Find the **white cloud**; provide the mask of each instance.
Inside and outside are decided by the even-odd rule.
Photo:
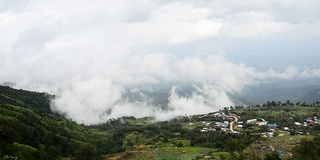
[[[229,62],[221,55],[217,55],[215,56],[210,56],[205,59],[202,59],[198,57],[188,57],[183,59],[177,63],[177,71],[182,79],[185,79],[187,82],[206,83],[210,84],[211,83],[217,84],[222,89],[229,92],[234,92],[239,91],[245,86],[254,83],[255,81],[256,72],[255,69],[242,64],[236,64]]]
[[[122,87],[112,84],[113,83],[109,80],[91,79],[89,80],[74,80],[74,82],[71,82],[70,87],[62,90],[62,92],[53,102],[53,110],[65,115],[67,118],[71,118],[79,123],[83,122],[87,123],[98,123],[102,120],[107,120],[105,116],[105,111],[113,108],[113,107],[121,97],[121,93]]]
[[[319,21],[319,3],[313,0],[308,3],[297,1],[248,1],[244,2],[232,1],[161,1],[139,0],[135,1],[119,0],[105,1],[101,0],[89,1],[83,0],[65,1],[61,0],[53,1],[45,1],[29,0],[22,3],[17,1],[11,2],[2,2],[4,7],[0,7],[0,82],[16,82],[18,87],[32,89],[45,90],[58,96],[53,107],[60,112],[80,123],[98,123],[108,118],[133,114],[137,116],[155,115],[158,119],[169,118],[181,113],[205,112],[218,107],[233,105],[227,94],[232,93],[239,93],[246,87],[268,78],[288,79],[306,77],[320,77],[318,68],[302,70],[296,67],[289,67],[282,72],[272,70],[261,72],[244,64],[231,63],[222,55],[215,55],[212,51],[223,51],[240,45],[248,39],[260,40],[266,37],[279,37],[286,41],[288,37],[299,39],[318,36],[320,32]],[[170,111],[162,111],[149,104],[142,102],[130,102],[122,101],[123,88],[130,86],[134,88],[145,85],[154,84],[178,84],[180,83],[194,84],[199,89],[189,97],[182,97],[176,94],[173,88],[169,103]],[[204,50],[206,56],[199,56],[198,49]],[[196,52],[186,55],[190,48]],[[270,53],[271,56],[282,56],[275,53]]]
[[[306,69],[302,70],[298,68],[293,66],[290,66],[286,68],[285,69],[283,72],[277,72],[272,69],[271,69],[264,73],[260,73],[264,79],[270,78],[285,79],[303,78],[319,78],[320,76],[320,68],[314,69]]]
[[[187,114],[191,115],[195,113],[206,113],[211,112],[211,111],[220,109],[223,107],[233,106],[234,104],[229,98],[225,90],[220,90],[220,89],[214,86],[210,85],[205,85],[201,88],[198,88],[198,93],[194,93],[189,97],[183,97],[179,96],[176,92],[176,88],[174,86],[172,89],[170,94],[168,107],[169,109],[168,113],[171,114],[178,115],[182,115]]]
[[[274,16],[269,12],[249,11],[245,11],[247,12],[241,12],[231,16],[229,21],[226,22],[226,26],[223,31],[225,34],[233,38],[245,38],[250,37],[265,36],[270,34],[274,34],[281,33],[293,30],[294,26],[294,25],[288,22],[276,21],[275,21],[272,16]]]

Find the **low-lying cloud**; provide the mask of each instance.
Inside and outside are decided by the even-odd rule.
[[[94,124],[103,122],[111,118],[115,118],[132,115],[138,117],[152,116],[159,120],[165,120],[173,118],[179,115],[205,113],[218,110],[227,107],[237,105],[227,96],[232,93],[241,93],[244,88],[253,85],[257,85],[262,81],[269,79],[285,79],[319,77],[317,69],[299,71],[299,69],[291,66],[286,69],[282,72],[275,72],[273,69],[265,72],[260,72],[253,68],[242,64],[235,64],[228,61],[221,55],[210,56],[205,58],[197,57],[189,57],[178,59],[170,55],[157,53],[154,54],[129,58],[131,64],[125,63],[117,64],[117,69],[110,73],[108,68],[105,73],[96,74],[92,77],[75,79],[64,83],[65,87],[61,88],[52,104],[52,109],[79,123]],[[168,95],[168,101],[167,108],[164,109],[160,106],[154,105],[148,101],[148,95],[144,95],[144,101],[129,101],[122,96],[125,92],[125,88],[131,87],[135,87],[135,92],[139,92],[139,86],[157,85],[161,87],[162,84],[172,84],[172,88]],[[187,84],[194,85],[194,92],[190,95],[180,95],[176,92],[177,88],[180,84]]]
[[[320,34],[319,25],[319,3],[315,0],[308,3],[300,1],[282,1],[277,3],[269,1],[230,2],[220,1],[154,1],[138,0],[134,1],[118,0],[105,1],[101,0],[91,1],[81,0],[67,1],[43,1],[30,0],[22,2],[3,1],[0,10],[0,83],[7,82],[17,83],[15,87],[40,91],[45,91],[56,95],[56,99],[52,101],[52,110],[62,114],[79,123],[94,124],[103,122],[110,118],[133,115],[137,117],[154,116],[158,120],[166,120],[179,115],[203,113],[220,109],[226,106],[237,105],[229,98],[229,94],[240,93],[247,87],[269,79],[286,79],[320,77],[320,68],[306,66],[298,67],[292,64],[282,71],[270,68],[266,72],[240,62],[229,61],[226,57],[238,57],[252,55],[253,59],[261,53],[269,53],[272,59],[277,59],[281,54],[271,52],[267,47],[257,48],[249,42],[257,41],[257,44],[281,39],[287,41],[305,39],[309,41],[316,41]],[[150,95],[144,95],[144,100],[129,100],[124,98],[124,94],[130,89],[137,93],[145,86],[170,86],[166,108],[153,104]],[[308,42],[293,46],[289,46],[285,44],[275,48],[290,48],[294,51],[305,51],[301,53],[292,53],[293,55],[308,54],[316,57],[319,53],[305,48],[313,48],[317,51],[318,43],[312,47]],[[179,94],[177,90],[181,84],[194,85],[194,92],[187,95]],[[239,53],[243,44],[253,48],[253,53]]]

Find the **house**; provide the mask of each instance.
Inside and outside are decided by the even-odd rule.
[[[269,127],[275,127],[279,126],[275,123],[271,124],[268,124]]]
[[[225,128],[228,128],[229,126],[229,122],[227,121],[223,121],[225,122],[221,125]]]
[[[199,130],[202,132],[209,132],[206,130]]]
[[[256,125],[261,126],[268,126],[267,121],[261,118],[259,118],[258,120],[257,118]]]
[[[277,152],[282,155],[286,154],[286,152],[279,150],[274,150]]]
[[[224,117],[222,116],[224,115],[219,112],[215,113],[212,115],[215,117]]]
[[[261,136],[267,138],[269,137],[270,138],[274,136],[274,133],[272,132],[267,132],[265,133],[261,133]]]
[[[259,121],[255,123],[259,126],[268,126],[267,122],[265,121],[263,121],[259,122]]]
[[[294,122],[295,125],[300,126],[301,126],[301,123],[297,122]]]
[[[274,133],[272,132],[268,132],[267,135],[269,137],[273,137],[274,135]]]
[[[225,132],[229,131],[229,128],[221,128],[221,130]]]
[[[304,119],[307,121],[312,120],[309,116],[308,118]]]
[[[221,126],[223,124],[220,122],[215,122],[216,127],[217,126]]]
[[[249,121],[248,119],[246,123],[249,124],[255,124],[257,121],[257,119],[249,119]]]
[[[232,116],[226,116],[227,119],[231,120],[235,117]]]
[[[199,131],[203,132],[208,132],[208,129],[206,128],[204,128]]]

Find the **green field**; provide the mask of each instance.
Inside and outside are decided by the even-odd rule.
[[[163,147],[165,148],[155,149],[149,149],[145,150],[128,152],[125,154],[120,154],[110,158],[108,159],[112,159],[116,157],[125,159],[134,160],[138,160],[143,159],[147,160],[149,159],[162,160],[166,159],[167,160],[185,160],[202,159],[206,156],[219,157],[221,153],[222,154],[227,157],[228,157],[228,153],[224,152],[220,152],[214,153],[215,149],[210,148],[192,147],[182,147],[178,148],[174,147]]]

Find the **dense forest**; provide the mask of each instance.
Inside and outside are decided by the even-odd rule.
[[[0,159],[105,159],[111,159],[117,157],[116,159],[172,159],[172,157],[179,157],[183,159],[261,159],[269,160],[276,159],[319,159],[320,155],[320,138],[319,136],[320,126],[315,124],[314,126],[305,128],[304,131],[310,135],[306,137],[296,135],[296,131],[300,131],[301,127],[294,128],[293,121],[303,121],[304,116],[319,116],[318,105],[297,106],[291,102],[279,103],[268,102],[264,105],[248,107],[249,108],[240,107],[224,108],[225,114],[237,114],[243,121],[253,118],[258,117],[266,119],[273,123],[278,123],[280,129],[285,126],[293,128],[287,135],[298,139],[297,143],[290,145],[288,151],[292,152],[292,156],[280,156],[279,152],[269,151],[264,151],[258,154],[261,145],[265,143],[269,143],[274,140],[261,137],[259,133],[269,129],[265,128],[259,128],[255,126],[245,125],[246,128],[240,134],[236,134],[222,131],[220,127],[215,127],[213,132],[201,132],[203,122],[217,122],[221,120],[217,117],[199,117],[199,115],[178,117],[170,121],[154,122],[153,117],[148,117],[140,119],[133,117],[124,117],[116,119],[111,119],[102,124],[96,125],[86,126],[78,124],[50,111],[50,100],[55,97],[46,93],[40,93],[13,89],[9,87],[0,86]],[[299,113],[298,111],[303,109],[307,112]],[[305,107],[300,109],[296,107]]]

